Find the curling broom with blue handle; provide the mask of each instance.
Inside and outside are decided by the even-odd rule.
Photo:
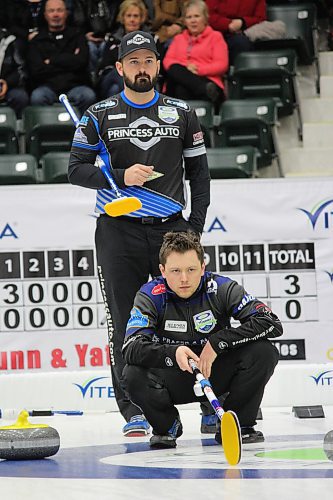
[[[104,175],[108,181],[111,187],[114,191],[117,197],[118,198],[111,202],[107,203],[104,207],[105,212],[110,216],[115,217],[128,214],[135,211],[140,209],[142,205],[141,201],[135,197],[131,197],[123,196],[119,190],[109,170],[100,157],[96,157],[96,161]],[[68,100],[66,93],[59,96],[59,101],[63,104],[66,109],[71,117],[76,127],[80,126],[79,125],[80,121],[75,112],[75,111]]]
[[[221,436],[225,457],[230,465],[237,465],[241,458],[242,445],[240,426],[237,416],[231,409],[225,413],[213,391],[209,380],[205,378],[198,368],[194,360],[189,358],[188,362],[191,369],[196,378],[196,383],[194,386],[194,391],[197,396],[200,396],[204,393],[214,410],[221,423]]]

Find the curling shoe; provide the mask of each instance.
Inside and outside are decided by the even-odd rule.
[[[248,444],[264,442],[265,440],[263,433],[261,431],[257,431],[252,427],[241,427],[241,434],[242,444]],[[216,441],[220,444],[222,444],[222,440],[220,428],[221,428],[221,424],[219,420],[216,427],[215,441]]]
[[[242,427],[241,430],[242,443],[245,444],[257,443],[264,442],[265,440],[263,433],[261,431],[257,431],[252,427]]]
[[[183,432],[183,426],[178,415],[172,426],[168,431],[167,435],[162,435],[154,434],[153,430],[153,435],[150,440],[150,447],[154,449],[159,449],[174,448],[177,446],[176,439],[181,436]]]
[[[144,416],[145,415],[139,414],[141,415],[136,415],[131,417],[130,421],[126,423],[126,424],[123,428],[123,435],[127,437],[138,437],[145,436],[149,433],[150,429],[150,426],[147,420]]]
[[[214,413],[215,414],[207,415],[202,415],[200,432],[203,434],[215,434],[216,432],[217,421],[219,420],[216,414]]]

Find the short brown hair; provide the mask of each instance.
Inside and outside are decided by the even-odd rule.
[[[148,11],[143,1],[141,0],[124,0],[120,5],[117,18],[117,21],[123,24],[124,18],[124,16],[127,10],[132,7],[138,7],[140,11],[142,21],[141,25],[142,24],[146,21],[148,13]]]
[[[201,244],[199,235],[192,231],[185,232],[169,232],[164,235],[163,242],[159,254],[159,258],[161,265],[165,266],[167,258],[172,252],[176,252],[182,254],[188,251],[194,250],[196,252],[201,264],[205,263],[204,262],[204,250]]]

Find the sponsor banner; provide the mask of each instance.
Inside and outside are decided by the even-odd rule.
[[[262,402],[262,406],[324,405],[331,405],[333,394],[333,363],[329,364],[301,364],[297,365],[293,364],[288,365],[279,363],[272,377],[266,387],[264,397]]]
[[[65,372],[79,370],[93,370],[97,373],[108,367],[106,317],[97,279],[94,239],[96,216],[94,212],[95,191],[69,185],[32,186],[7,186],[0,189],[0,373]],[[225,274],[243,284],[248,294],[257,296],[277,313],[284,325],[284,336],[275,342],[284,364],[327,363],[333,360],[332,326],[333,320],[333,179],[288,179],[214,180],[211,185],[211,201],[202,238],[207,269]],[[204,334],[213,327],[209,311],[204,311],[201,316],[194,319],[196,328]],[[183,329],[181,324],[168,324],[167,328]],[[154,294],[162,293],[162,289],[157,287]]]
[[[35,332],[23,338],[21,334],[1,333],[1,340],[0,363],[0,373],[8,372],[17,373],[22,373],[26,371],[36,373],[48,371],[60,372],[65,371],[76,370],[107,369],[110,365],[109,349],[106,340],[106,336],[100,332],[97,336],[95,332],[68,331],[55,333],[45,332]]]
[[[0,387],[1,397],[0,414],[12,416],[24,408],[31,410],[51,409],[57,411],[79,412],[100,411],[118,411],[111,382],[109,370],[89,370],[85,371],[59,372],[55,377],[54,373],[22,374],[10,374],[10,382],[7,375],[0,376]],[[331,405],[333,394],[333,363],[327,364],[287,364],[279,363],[272,377],[266,387],[261,408],[276,406],[289,407],[291,412],[292,405]],[[181,405],[182,410],[192,405]],[[199,403],[195,403],[198,407],[199,412]]]

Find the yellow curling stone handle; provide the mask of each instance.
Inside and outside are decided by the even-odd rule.
[[[48,425],[44,424],[31,424],[28,420],[29,413],[25,410],[22,410],[19,415],[17,420],[15,424],[14,424],[7,426],[0,427],[0,430],[12,430],[25,429],[40,428],[44,428],[49,427]]]

